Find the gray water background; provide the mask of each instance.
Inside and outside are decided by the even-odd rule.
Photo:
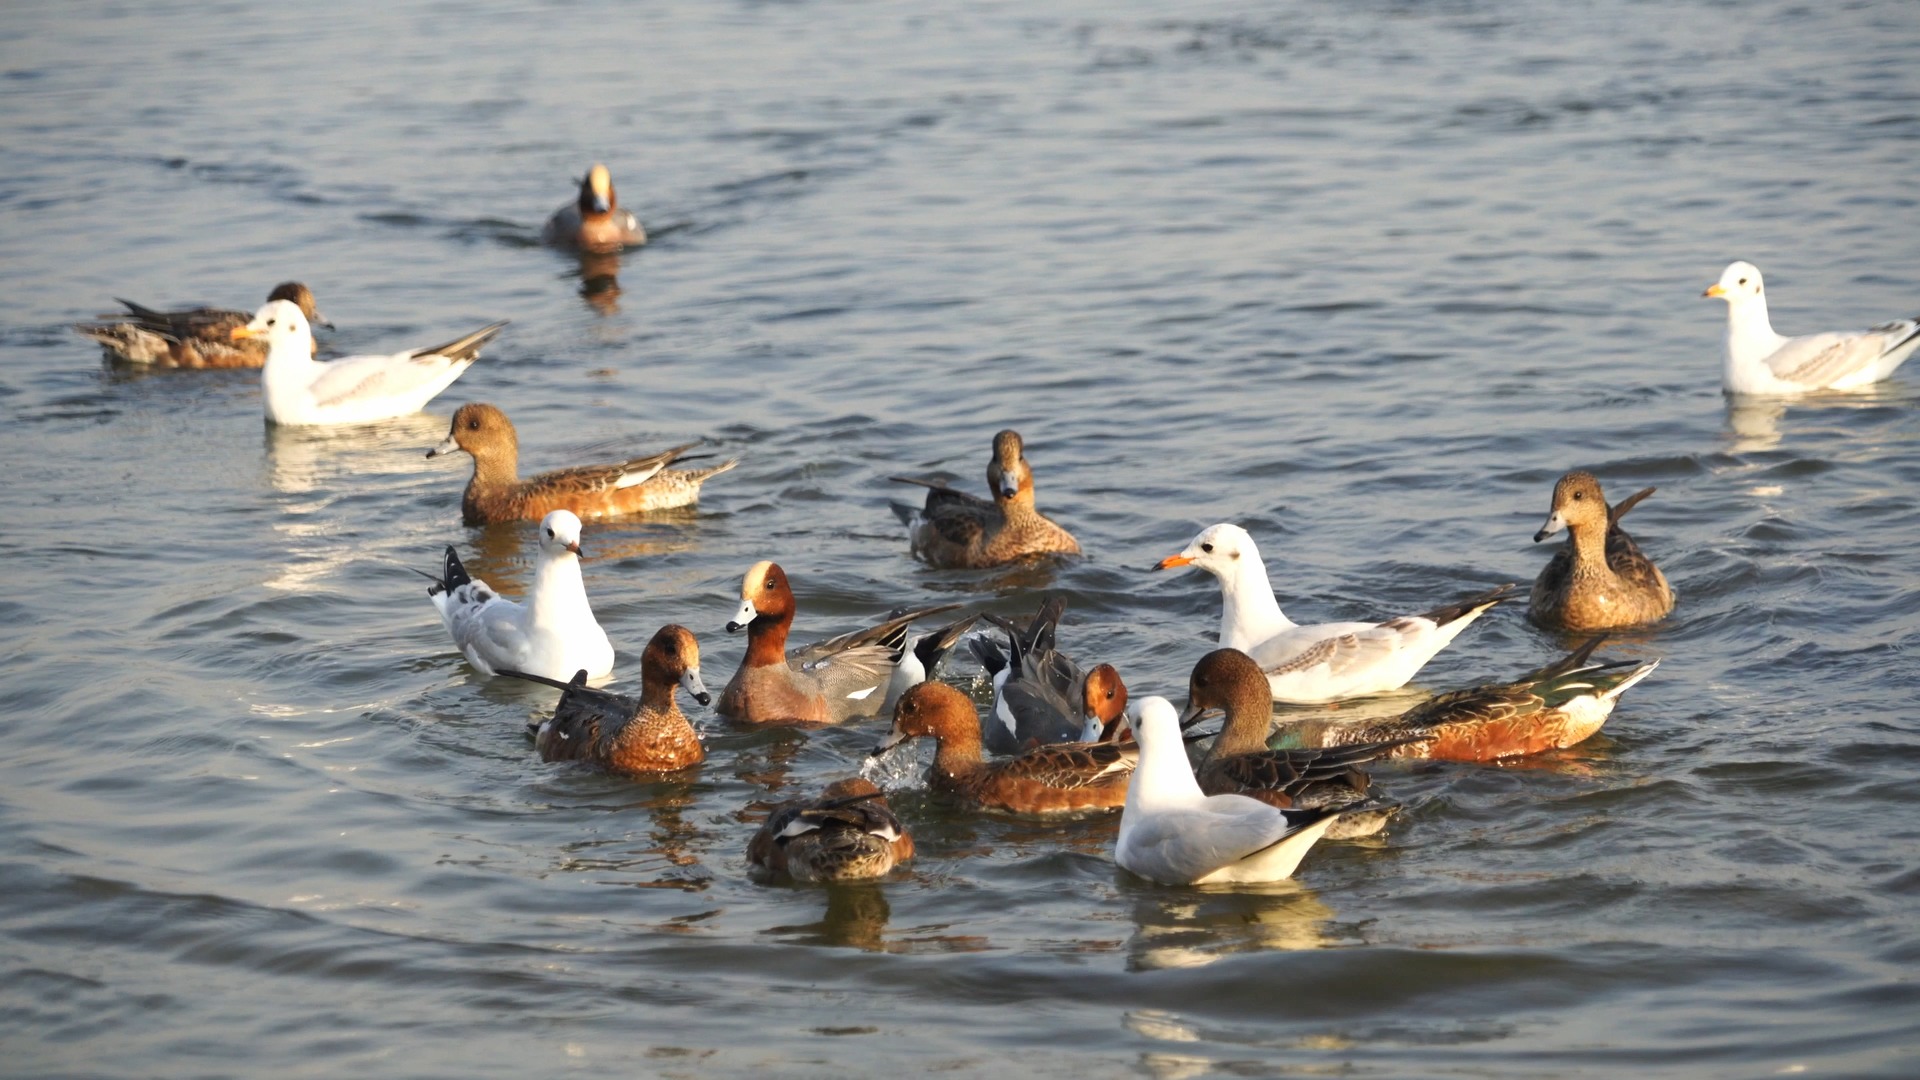
[[[1920,1070],[1916,672],[1916,370],[1850,398],[1729,408],[1718,391],[1723,307],[1698,295],[1733,257],[1761,265],[1783,331],[1854,327],[1920,312],[1915,246],[1920,26],[1903,3],[874,3],[9,5],[0,21],[0,647],[0,1038],[12,1076],[386,1076],[1001,1074],[1909,1076]],[[1010,613],[1064,591],[1068,651],[1175,699],[1217,625],[1211,581],[1146,572],[1208,522],[1232,518],[1258,535],[1287,611],[1303,621],[1395,615],[1535,574],[1548,553],[1528,543],[1561,471],[1592,467],[1615,496],[1658,484],[1631,521],[1682,597],[1673,618],[1608,650],[1664,660],[1593,741],[1516,767],[1391,766],[1375,781],[1409,805],[1382,842],[1322,845],[1291,884],[1214,895],[1142,884],[1111,865],[1112,821],[1061,827],[959,815],[910,790],[897,801],[921,842],[912,871],[873,889],[753,885],[741,853],[760,808],[851,770],[879,731],[734,732],[696,708],[712,757],[693,778],[651,785],[535,761],[520,731],[548,695],[476,678],[451,650],[414,576],[452,542],[496,585],[525,587],[531,527],[462,528],[464,462],[422,458],[465,400],[507,408],[534,470],[705,437],[744,459],[691,513],[589,527],[587,580],[631,688],[646,637],[668,620],[696,630],[716,689],[743,647],[720,632],[753,560],[779,559],[797,584],[801,640],[844,631],[897,604],[947,597]],[[311,282],[345,352],[427,345],[500,317],[514,325],[426,416],[350,433],[267,432],[250,373],[114,373],[65,324],[128,299],[250,307],[287,277]],[[977,486],[993,430],[1024,431],[1043,508],[1078,532],[1088,558],[1050,571],[933,573],[909,560],[887,475],[938,470]],[[598,159],[657,239],[613,265],[582,266],[535,243],[540,223]],[[1518,673],[1564,648],[1509,605],[1486,617],[1416,680],[1432,690]]]

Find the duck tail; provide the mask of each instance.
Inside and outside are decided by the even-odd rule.
[[[975,623],[979,616],[975,614],[969,614],[937,630],[921,636],[914,645],[914,651],[928,677],[932,677],[938,665],[942,663],[961,638]]]
[[[990,679],[1009,666],[1009,658],[1001,650],[997,643],[985,637],[976,637],[968,641],[970,650]]]
[[[688,470],[677,470],[687,482],[698,485],[713,477],[732,470],[740,464],[740,459],[735,458],[714,466]]]
[[[570,681],[562,681],[541,675],[506,669],[498,669],[495,674],[545,685],[565,691],[584,687],[588,676],[586,669],[579,669]]]
[[[1461,628],[1493,606],[1509,598],[1516,585],[1509,583],[1487,591],[1465,600],[1443,606],[1424,613],[1419,616],[1443,627],[1459,622]]]
[[[1619,520],[1642,501],[1656,492],[1658,487],[1649,486],[1615,503],[1609,510],[1609,530],[1617,528]]]

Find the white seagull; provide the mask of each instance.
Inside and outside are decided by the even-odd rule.
[[[1263,562],[1251,536],[1236,524],[1220,523],[1203,530],[1181,553],[1162,559],[1156,570],[1195,565],[1215,576],[1221,585],[1224,607],[1218,645],[1248,653],[1267,674],[1274,699],[1285,703],[1318,704],[1393,690],[1407,683],[1432,657],[1489,608],[1504,599],[1513,586],[1508,585],[1420,614],[1402,616],[1377,623],[1357,622],[1297,625],[1283,614],[1271,586]]]
[[[1886,379],[1920,346],[1920,319],[1903,319],[1855,332],[1828,332],[1789,338],[1777,334],[1771,326],[1759,268],[1743,261],[1732,263],[1703,295],[1727,300],[1728,318],[1723,375],[1725,391],[1736,394],[1787,396],[1822,390],[1857,390]]]
[[[490,677],[504,669],[566,682],[583,669],[591,680],[609,675],[614,663],[614,648],[595,618],[585,592],[579,561],[581,521],[570,511],[556,510],[542,518],[531,595],[525,604],[510,601],[467,574],[452,545],[446,549],[444,574],[427,591],[456,645],[475,668]]]
[[[232,330],[233,339],[261,338],[269,350],[261,373],[266,419],[276,424],[304,426],[367,423],[416,413],[471,366],[480,349],[507,324],[502,320],[446,344],[388,355],[358,355],[330,361],[314,361],[311,328],[297,305],[277,299],[260,308],[248,325]]]
[[[1289,878],[1309,849],[1340,816],[1340,810],[1283,810],[1241,794],[1204,795],[1193,774],[1173,706],[1164,697],[1143,698],[1133,727],[1139,746],[1138,763],[1130,781],[1115,849],[1115,863],[1138,875],[1167,885],[1268,882]]]

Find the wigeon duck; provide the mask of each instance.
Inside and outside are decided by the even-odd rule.
[[[1218,579],[1224,601],[1219,645],[1249,654],[1267,673],[1274,701],[1303,704],[1324,703],[1393,690],[1403,686],[1435,655],[1484,612],[1504,599],[1513,586],[1505,585],[1460,602],[1415,615],[1402,616],[1377,623],[1352,622],[1297,626],[1282,613],[1253,539],[1243,528],[1222,522],[1203,530],[1183,551],[1159,561],[1156,570],[1196,565]]]
[[[932,737],[938,746],[928,776],[929,786],[971,807],[1029,816],[1052,816],[1112,810],[1122,805],[1138,752],[1130,743],[1073,743],[1042,746],[1012,757],[986,761],[981,750],[981,724],[970,699],[952,686],[928,681],[910,689],[896,704],[891,732],[872,752],[876,759],[913,738]]]
[[[1206,794],[1196,780],[1187,757],[1174,709],[1164,698],[1152,697],[1142,700],[1134,726],[1139,744],[1139,764],[1128,787],[1114,855],[1117,865],[1149,880],[1172,885],[1266,882],[1290,877],[1311,846],[1330,828],[1341,812],[1327,809],[1285,810],[1239,794]]]
[[[541,521],[532,590],[525,605],[507,599],[468,575],[452,545],[446,549],[443,573],[427,591],[454,642],[475,669],[490,676],[507,669],[562,681],[583,668],[593,680],[611,673],[615,651],[594,616],[585,592],[580,565],[580,519],[566,510],[556,510]]]
[[[683,689],[703,706],[711,700],[700,677],[698,644],[689,630],[669,623],[658,631],[642,653],[642,692],[637,699],[585,686],[589,674],[583,668],[568,683],[538,675],[503,669],[498,674],[554,686],[564,691],[551,718],[530,726],[537,751],[544,761],[587,761],[617,773],[640,774],[672,771],[698,764],[706,758],[702,742],[676,703],[675,689]]]
[[[546,243],[590,253],[616,252],[624,248],[644,245],[647,238],[643,228],[632,213],[619,207],[609,171],[604,164],[595,163],[582,180],[576,200],[556,210],[544,227],[543,238]]]
[[[358,355],[325,362],[313,360],[311,330],[298,305],[278,299],[262,307],[248,324],[230,331],[234,340],[255,339],[266,341],[269,353],[262,369],[263,400],[268,421],[284,425],[322,425],[367,423],[416,413],[470,367],[481,348],[508,324],[504,319],[446,344],[387,355]]]
[[[1482,762],[1564,748],[1586,740],[1601,728],[1622,694],[1653,671],[1660,661],[1591,662],[1590,657],[1602,639],[1597,636],[1567,657],[1504,684],[1492,684],[1438,695],[1397,717],[1375,722],[1349,723],[1310,721],[1287,725],[1268,742],[1271,747],[1328,746],[1407,740],[1389,751],[1390,757]]]
[[[1102,663],[1089,670],[1083,678],[1081,688],[1083,727],[1079,742],[1118,742],[1129,728],[1124,722],[1128,701],[1127,689],[1117,670],[1110,664]]]
[[[1218,649],[1202,658],[1190,674],[1188,706],[1179,719],[1184,729],[1213,709],[1225,712],[1224,725],[1195,772],[1202,790],[1208,794],[1240,793],[1281,808],[1342,809],[1343,815],[1326,834],[1332,840],[1372,835],[1380,831],[1399,806],[1380,802],[1369,794],[1370,777],[1357,766],[1388,754],[1399,742],[1352,744],[1335,748],[1274,750],[1267,745],[1274,714],[1265,674],[1249,656],[1235,649]]]
[[[995,688],[993,703],[982,732],[985,749],[996,754],[1012,754],[1031,747],[1078,740],[1085,724],[1081,696],[1084,677],[1077,664],[1056,649],[1057,624],[1064,611],[1064,598],[1048,597],[1037,614],[1023,624],[990,613],[984,617],[1007,634],[1009,650],[1005,653],[992,641],[977,638],[969,644]]]
[[[455,412],[447,438],[427,453],[428,458],[465,451],[473,458],[474,468],[462,499],[463,521],[472,526],[519,520],[537,520],[553,509],[566,509],[587,520],[686,506],[697,502],[703,481],[737,467],[737,458],[709,468],[669,471],[664,468],[699,443],[688,443],[649,455],[611,464],[579,467],[543,473],[522,481],[517,475],[518,451],[516,430],[503,411],[487,403],[468,403]]]
[[[903,652],[908,625],[915,620],[958,607],[952,604],[915,609],[878,625],[804,647],[789,658],[785,647],[797,606],[785,571],[774,562],[755,563],[743,580],[740,606],[734,619],[725,625],[729,633],[748,630],[748,647],[741,664],[716,705],[717,713],[741,723],[839,723],[854,718],[876,715],[885,698],[882,692]]]
[[[950,488],[944,481],[895,477],[895,481],[929,487],[923,510],[895,507],[909,527],[913,553],[937,568],[978,568],[998,566],[1032,556],[1078,554],[1081,548],[1069,533],[1035,510],[1031,469],[1024,457],[1021,435],[1005,429],[994,436],[993,456],[986,470],[991,497],[988,501]]]
[[[1580,470],[1562,477],[1555,486],[1549,518],[1533,538],[1536,544],[1564,528],[1569,532],[1568,542],[1549,561],[1534,582],[1530,596],[1530,617],[1541,626],[1577,631],[1593,631],[1658,621],[1672,610],[1676,599],[1665,577],[1619,525],[1619,518],[1656,489],[1647,487],[1609,509],[1597,478]]]
[[[870,781],[856,777],[829,784],[818,799],[790,801],[775,807],[748,844],[748,863],[770,875],[784,874],[796,881],[808,883],[863,881],[882,877],[914,856],[913,840],[889,806],[881,790]]]
[[[925,634],[910,637],[890,677],[886,695],[879,715],[888,715],[899,698],[908,688],[935,676],[960,640],[978,619],[978,614],[968,614],[947,625]],[[893,616],[904,615],[906,608],[889,613]]]
[[[1771,327],[1760,271],[1748,262],[1733,262],[1703,295],[1725,299],[1729,307],[1722,383],[1727,393],[1784,396],[1823,390],[1857,390],[1887,378],[1920,346],[1920,319],[1901,319],[1856,332],[1828,332],[1789,338],[1777,334]]]
[[[101,317],[102,321],[76,324],[73,329],[99,343],[112,356],[126,362],[164,367],[211,369],[258,368],[264,364],[269,350],[264,341],[248,339],[234,340],[232,330],[246,325],[253,316],[247,312],[206,307],[162,312],[120,298],[128,313]],[[298,306],[309,323],[332,327],[317,311],[313,294],[303,282],[286,282],[275,287],[267,301],[285,300]],[[310,343],[311,350],[317,352],[317,343]]]

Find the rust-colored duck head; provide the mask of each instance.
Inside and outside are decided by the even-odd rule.
[[[770,561],[761,561],[753,566],[744,577],[740,593],[742,601],[734,619],[725,624],[728,633],[736,633],[762,620],[775,624],[790,623],[795,611],[795,601],[785,572],[778,564]]]
[[[1082,736],[1083,742],[1106,742],[1119,741],[1128,726],[1123,722],[1128,702],[1127,690],[1117,670],[1112,665],[1103,663],[1086,672],[1082,686],[1082,708],[1086,726]]]
[[[972,701],[965,694],[945,683],[930,681],[912,686],[896,701],[892,731],[871,753],[876,757],[883,755],[904,742],[921,737],[934,737],[944,749],[965,748],[970,745],[977,755],[981,737],[979,719]]]
[[[1537,543],[1567,527],[1577,532],[1596,524],[1604,528],[1609,520],[1609,510],[1599,482],[1592,474],[1585,471],[1575,471],[1565,475],[1555,484],[1549,518],[1532,539]]]
[[[700,705],[710,705],[711,698],[701,678],[699,646],[692,632],[678,624],[668,624],[659,629],[649,642],[642,654],[642,672],[643,698],[663,693],[670,696],[675,685],[683,689]]]

